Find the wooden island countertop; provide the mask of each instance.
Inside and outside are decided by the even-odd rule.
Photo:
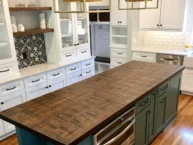
[[[61,145],[73,145],[78,143],[88,136],[95,134],[98,130],[102,128],[111,121],[126,111],[143,97],[168,80],[179,73],[181,73],[184,68],[183,66],[175,66],[153,63],[133,61],[113,69],[95,76],[89,79],[80,82],[57,91],[46,95],[23,104],[7,110],[0,113],[0,118],[43,138],[44,138],[54,144]]]

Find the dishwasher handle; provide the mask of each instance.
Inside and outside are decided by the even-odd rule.
[[[135,119],[130,123],[132,124],[128,125],[129,126],[125,128],[122,132],[112,139],[103,145],[109,145],[116,141],[126,133],[135,123]]]

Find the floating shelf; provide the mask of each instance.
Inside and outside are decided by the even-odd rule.
[[[128,36],[122,35],[112,35],[112,37],[125,38],[129,37]]]
[[[113,44],[109,47],[122,48],[127,48],[127,45],[125,44]]]
[[[8,43],[0,42],[0,48],[4,47],[8,45]]]
[[[54,32],[54,29],[53,29],[47,28],[49,29],[33,29],[27,30],[23,32],[16,32],[12,34],[15,36],[22,36],[32,34],[38,34],[45,33]]]
[[[52,10],[52,7],[10,7],[9,10],[12,11],[47,11]]]

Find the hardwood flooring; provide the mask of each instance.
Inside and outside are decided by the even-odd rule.
[[[154,145],[193,145],[193,97],[191,96],[189,96],[181,95],[179,100],[178,117],[174,122],[169,128],[166,132],[163,133],[158,136],[156,140],[151,144]],[[18,145],[16,136],[15,135],[11,136],[11,137],[0,142],[0,145]]]

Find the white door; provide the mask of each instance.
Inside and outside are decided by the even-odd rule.
[[[81,79],[81,71],[77,71],[79,72],[76,72],[72,74],[67,75],[67,79],[66,80],[67,86],[71,85],[80,81]]]
[[[185,0],[163,0],[162,4],[161,19],[161,23],[159,23],[163,26],[160,28],[164,29],[168,29],[181,30],[183,29],[183,23],[185,8]]]
[[[128,11],[126,10],[118,10],[118,0],[113,0],[112,3],[111,19],[111,25],[127,25],[128,17]],[[128,7],[128,3],[125,2],[125,0],[121,0],[120,6],[122,7],[120,8],[126,8]]]
[[[5,134],[5,130],[4,129],[3,122],[0,118],[0,136],[6,135]]]
[[[4,97],[0,99],[1,104],[0,106],[0,110],[2,111],[16,106],[20,104],[21,104],[26,101],[25,91],[20,91],[15,93],[14,93]],[[3,121],[5,132],[6,133],[8,133],[15,130],[15,126],[11,124],[4,121]]]
[[[139,27],[141,29],[159,29],[160,20],[161,10],[161,0],[160,0],[159,7],[158,9],[152,9],[140,10],[140,14]],[[154,8],[157,2],[157,0],[153,0],[150,4],[150,2],[148,2],[148,7],[153,6]]]
[[[39,84],[36,86],[32,87],[28,89],[26,89],[26,94],[28,102],[29,101],[33,99],[37,98],[44,95],[48,93],[48,88],[49,88],[47,84],[48,83],[41,83],[43,84]]]

